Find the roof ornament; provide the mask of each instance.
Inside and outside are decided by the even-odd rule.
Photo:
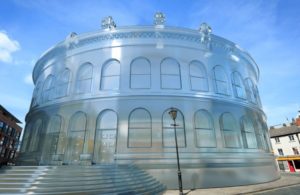
[[[154,23],[155,27],[159,28],[163,28],[164,26],[165,21],[165,17],[164,13],[160,12],[156,12],[154,16]]]
[[[78,43],[77,33],[73,32],[71,32],[66,38],[66,45],[68,48],[73,47]]]
[[[113,16],[106,16],[108,17],[104,17],[101,22],[101,28],[107,30],[112,30],[116,28],[116,25],[112,17]]]
[[[203,43],[207,43],[211,41],[211,36],[212,28],[206,23],[202,23],[200,26],[199,31],[201,35],[201,42]]]

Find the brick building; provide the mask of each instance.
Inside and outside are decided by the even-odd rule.
[[[22,128],[17,124],[21,123],[17,118],[8,111],[1,105],[0,106],[0,165],[13,164],[15,160],[19,144],[20,134],[21,136]]]

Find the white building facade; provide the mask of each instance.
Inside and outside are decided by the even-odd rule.
[[[280,128],[271,128],[270,130],[271,142],[274,154],[275,154],[280,170],[288,172],[300,172],[300,138],[299,140],[300,134],[300,127],[296,125],[298,124],[293,123],[289,126],[285,125]]]

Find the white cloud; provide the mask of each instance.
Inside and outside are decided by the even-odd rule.
[[[24,82],[27,84],[32,85],[33,83],[32,76],[33,75],[29,74],[24,78]]]
[[[7,33],[4,31],[0,31],[0,61],[2,61],[6,63],[11,63],[13,59],[12,58],[11,54],[16,51],[20,49],[20,44],[18,43],[19,42],[8,37]]]

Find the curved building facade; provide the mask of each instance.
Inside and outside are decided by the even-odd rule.
[[[271,149],[265,115],[262,108],[257,87],[259,79],[259,68],[249,54],[230,41],[212,34],[209,26],[204,24],[197,30],[169,27],[164,26],[163,22],[156,19],[154,26],[115,27],[112,19],[103,23],[103,29],[96,32],[78,35],[73,33],[60,43],[45,52],[35,65],[33,72],[33,78],[35,86],[30,110],[26,117],[26,126],[19,161],[20,165],[88,165],[114,163],[126,164],[133,163],[146,170],[171,189],[177,187],[176,155],[173,122],[168,113],[172,106],[178,110],[176,121],[179,152],[184,188],[213,187],[243,185],[270,181],[279,178],[278,170]]]

